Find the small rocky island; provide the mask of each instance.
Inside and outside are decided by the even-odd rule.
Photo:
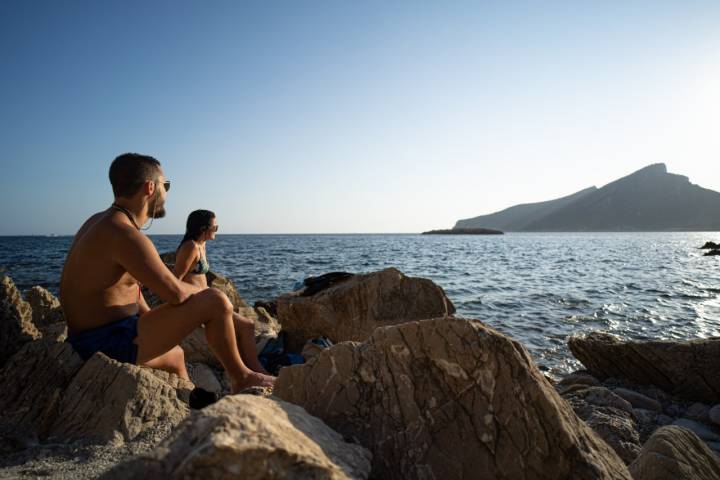
[[[713,241],[708,241],[701,247],[699,248],[704,249],[709,251],[704,254],[704,256],[720,256],[720,244],[712,242]]]
[[[505,233],[499,230],[480,228],[455,228],[453,229],[444,229],[427,231],[422,233],[424,235],[501,235]]]

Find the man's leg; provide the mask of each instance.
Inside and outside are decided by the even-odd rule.
[[[254,322],[251,320],[237,313],[233,313],[233,320],[235,328],[237,341],[240,351],[241,356],[247,366],[253,370],[265,374],[269,374],[262,365],[258,358],[254,335]]]
[[[138,335],[134,342],[138,345],[137,364],[146,364],[163,356],[176,346],[199,325],[204,324],[206,335],[210,348],[228,372],[231,380],[233,393],[251,386],[272,384],[272,378],[252,371],[245,366],[238,352],[232,316],[232,306],[224,293],[214,289],[207,289],[194,295],[185,303],[177,306],[163,305],[142,315],[138,321]]]
[[[184,351],[178,344],[167,352],[146,362],[142,363],[142,365],[152,368],[167,371],[175,374],[185,380],[190,380],[185,363]]]

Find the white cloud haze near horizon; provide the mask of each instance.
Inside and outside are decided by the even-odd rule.
[[[128,150],[157,156],[173,184],[167,200],[168,217],[155,222],[149,234],[182,233],[188,212],[202,207],[216,212],[222,233],[400,233],[452,227],[456,220],[494,212],[516,204],[548,200],[607,183],[653,163],[666,163],[669,172],[688,176],[691,182],[720,192],[720,26],[720,2],[555,2],[542,6],[529,2],[468,3],[278,2],[271,5],[217,2],[208,7],[198,2],[79,2],[71,5],[11,1],[0,3],[0,103],[0,162],[0,234],[72,234],[89,215],[107,207],[113,199],[106,172],[113,157]]]

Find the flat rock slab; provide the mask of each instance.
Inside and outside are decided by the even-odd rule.
[[[676,426],[666,426],[659,429],[649,438],[638,457],[629,468],[634,480],[720,480],[720,458],[711,450],[690,430]]]
[[[443,289],[428,279],[409,277],[393,267],[377,272],[355,276],[308,297],[282,296],[277,299],[277,315],[283,330],[288,333],[288,348],[299,353],[307,341],[324,335],[334,342],[366,340],[377,327],[393,325],[410,321],[452,315],[455,311],[453,304],[444,293]]]
[[[720,338],[715,338],[681,342],[671,341],[624,341],[613,335],[595,332],[585,336],[572,337],[568,342],[569,347],[575,357],[594,375],[602,379],[613,377],[627,379],[642,385],[654,385],[674,395],[691,400],[714,404],[720,402],[720,354]]]
[[[106,480],[133,478],[187,478],[208,480],[223,479],[363,479],[369,476],[371,454],[359,445],[348,443],[320,420],[310,415],[302,408],[280,400],[248,395],[234,395],[225,397],[217,403],[195,413],[178,426],[171,436],[162,443],[153,454],[120,465],[101,478]]]
[[[373,452],[373,477],[383,479],[432,479],[474,478],[501,479],[631,479],[626,466],[613,450],[579,419],[539,371],[522,345],[474,320],[455,318],[438,318],[377,329],[365,343],[344,342],[324,351],[311,363],[283,368],[275,386],[274,395],[302,406],[348,438],[356,438]]]

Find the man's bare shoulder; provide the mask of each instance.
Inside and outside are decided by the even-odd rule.
[[[116,243],[115,239],[131,237],[133,233],[140,234],[134,227],[123,221],[122,214],[118,212],[107,210],[92,215],[83,225],[76,235],[76,241],[83,240],[108,242],[104,245],[109,247]]]

